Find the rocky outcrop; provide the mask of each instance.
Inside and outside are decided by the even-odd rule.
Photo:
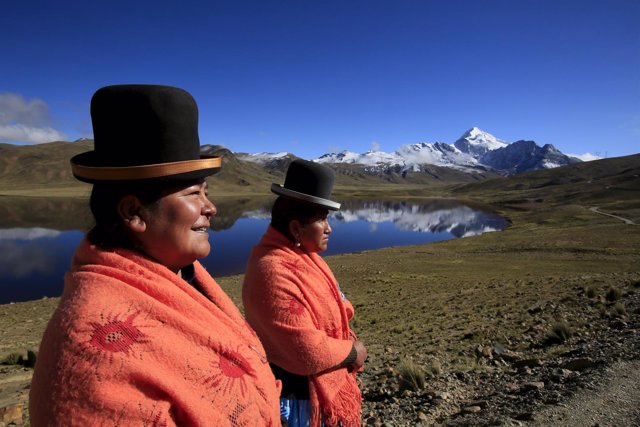
[[[586,390],[592,405],[599,405],[602,414],[623,412],[634,418],[633,408],[616,412],[616,403],[604,398],[598,399],[598,388],[612,376],[611,366],[621,361],[638,361],[640,352],[640,294],[631,292],[624,297],[625,315],[594,314],[603,302],[597,299],[590,300],[584,308],[585,324],[564,342],[553,344],[532,334],[524,338],[528,347],[526,351],[513,351],[500,344],[479,346],[474,351],[478,366],[476,370],[427,374],[426,386],[419,390],[401,390],[399,376],[393,362],[384,362],[377,366],[371,366],[362,378],[364,401],[363,422],[369,426],[488,426],[547,425],[558,425],[544,417],[549,409],[565,408],[568,400]],[[563,316],[562,310],[579,309],[559,305],[533,308],[529,311],[535,315],[552,310],[559,316]],[[553,356],[542,359],[537,356],[544,346],[554,346]],[[616,425],[637,425],[638,419],[616,419]],[[392,354],[394,350],[388,347],[387,353]]]

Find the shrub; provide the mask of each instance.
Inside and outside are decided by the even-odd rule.
[[[19,353],[14,352],[7,355],[0,363],[3,365],[19,365],[23,363],[23,355]]]
[[[586,289],[585,293],[586,297],[590,298],[594,298],[596,296],[596,292],[595,288],[591,287],[590,287]]]
[[[429,369],[429,373],[433,376],[437,376],[441,374],[442,370],[442,366],[440,361],[436,359],[432,361],[432,362]]]
[[[621,298],[621,292],[619,289],[611,287],[607,292],[606,295],[606,299],[611,302],[616,301]]]
[[[400,390],[406,390],[417,391],[425,387],[425,372],[423,368],[410,359],[405,359],[400,362],[398,369],[400,378],[399,380]]]
[[[548,344],[564,343],[566,341],[573,335],[573,331],[567,322],[561,321],[556,323],[552,326],[551,330],[547,336],[545,342]]]
[[[616,317],[621,317],[626,315],[627,313],[625,306],[621,303],[619,302],[614,305],[613,310]]]

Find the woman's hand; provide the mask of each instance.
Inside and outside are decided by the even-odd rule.
[[[362,341],[358,340],[354,342],[354,348],[356,349],[357,355],[356,360],[352,366],[356,370],[361,370],[367,357],[367,349]]]

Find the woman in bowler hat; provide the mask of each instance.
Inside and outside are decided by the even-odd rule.
[[[303,160],[295,160],[290,165],[283,185],[273,184],[271,190],[279,196],[273,206],[270,226],[250,255],[243,286],[243,301],[246,317],[262,341],[275,374],[282,382],[281,413],[290,426],[359,426],[361,398],[355,375],[362,367],[367,356],[366,348],[350,328],[349,321],[354,316],[354,308],[342,292],[330,268],[318,254],[326,250],[332,230],[327,217],[330,210],[339,210],[340,204],[330,200],[334,179],[334,171],[323,165]]]
[[[65,279],[63,295],[42,339],[30,393],[30,419],[32,426],[92,426],[96,425],[183,426],[210,426],[281,425],[278,404],[280,385],[272,374],[261,342],[229,298],[197,260],[210,252],[208,229],[217,209],[209,199],[206,178],[221,169],[221,158],[200,156],[197,107],[191,95],[180,88],[151,85],[118,85],[100,88],[91,99],[91,114],[94,133],[94,150],[71,158],[71,167],[75,178],[93,185],[90,204],[96,223],[79,245]]]

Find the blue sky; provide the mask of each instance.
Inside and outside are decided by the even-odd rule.
[[[96,89],[109,84],[147,83],[177,85],[192,93],[200,109],[200,138],[202,144],[220,144],[236,152],[288,151],[308,159],[339,150],[363,152],[373,147],[390,152],[405,144],[436,141],[452,143],[474,125],[508,142],[525,139],[552,144],[564,152],[612,157],[640,153],[640,2],[636,0],[486,0],[416,1],[394,0],[276,0],[180,1],[114,0],[108,2],[31,0],[6,2],[0,8],[0,142],[32,143],[61,138],[68,140],[92,136],[88,102]]]

